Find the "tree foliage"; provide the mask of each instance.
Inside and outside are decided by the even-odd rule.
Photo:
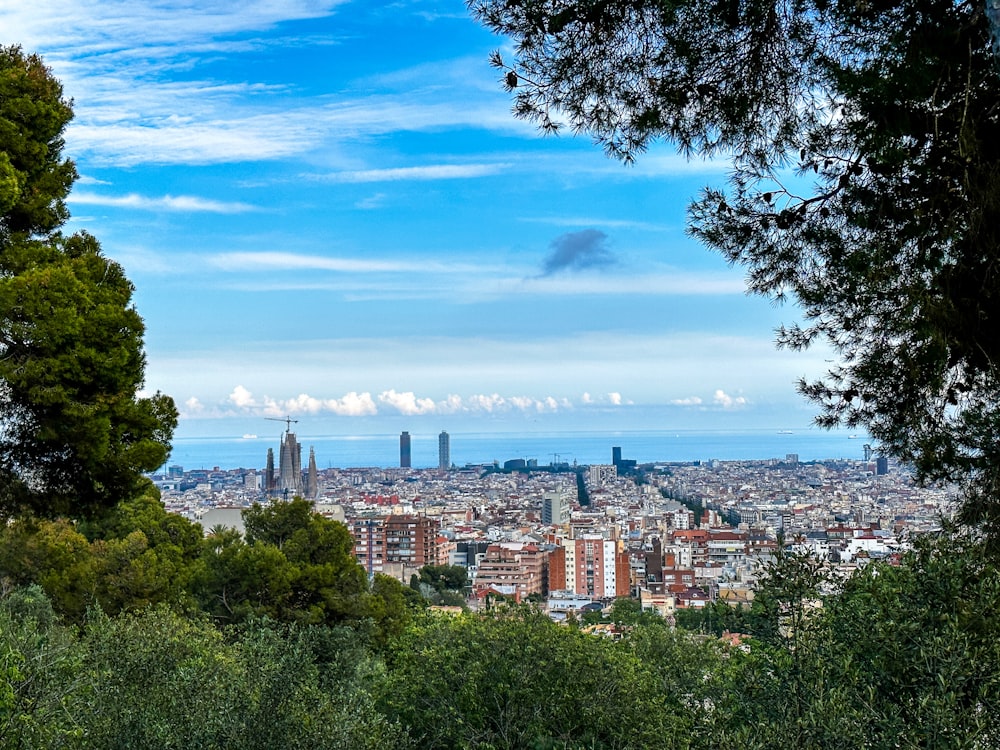
[[[201,561],[193,587],[202,608],[223,623],[239,623],[251,618],[264,616],[281,621],[305,624],[354,624],[380,644],[397,633],[409,622],[409,609],[401,583],[385,576],[376,576],[370,583],[353,553],[353,539],[344,524],[323,517],[313,511],[311,503],[298,497],[288,501],[277,501],[266,506],[257,504],[244,512],[246,540],[233,530],[213,530],[204,540]]]
[[[148,493],[121,503],[101,521],[78,525],[66,519],[53,520],[21,518],[6,525],[0,532],[0,578],[6,586],[38,585],[44,590],[56,612],[70,622],[82,623],[89,608],[98,607],[109,615],[142,609],[154,604],[167,603],[181,610],[194,608],[194,600],[190,592],[199,570],[202,539],[199,526],[175,514],[167,513],[151,486]]]
[[[526,610],[507,609],[487,615],[430,615],[406,632],[391,648],[388,655],[389,679],[378,702],[389,717],[400,721],[421,748],[489,747],[494,748],[605,748],[686,747],[690,725],[685,708],[670,709],[657,689],[656,678],[634,654],[609,640],[555,624],[542,614]]]
[[[77,174],[72,162],[62,156],[62,133],[72,114],[59,86],[39,58],[9,47],[0,49],[0,512],[8,515],[27,512],[39,515],[92,515],[140,492],[143,472],[155,469],[164,461],[177,416],[172,400],[160,394],[138,397],[144,382],[143,323],[132,304],[133,287],[118,264],[104,257],[96,239],[85,232],[65,237],[57,231],[69,216],[64,201]]]
[[[105,749],[120,748],[327,748],[334,750],[409,748],[405,734],[374,709],[369,689],[380,679],[368,656],[340,633],[323,627],[298,628],[258,621],[251,627],[223,633],[204,621],[187,619],[161,606],[112,618],[94,613],[83,628],[66,628],[57,623],[45,597],[37,588],[17,589],[0,602],[0,743],[5,747]]]
[[[196,614],[182,614],[161,604],[108,616],[95,609],[77,626],[64,628],[46,594],[37,586],[4,590],[0,607],[0,745],[13,747],[116,747],[549,748],[804,748],[995,747],[1000,740],[1000,586],[995,564],[975,537],[922,538],[897,566],[874,562],[834,588],[824,568],[798,555],[777,556],[762,585],[751,633],[738,645],[671,627],[662,618],[643,618],[625,603],[615,608],[631,623],[620,641],[553,623],[540,611],[511,607],[454,616],[424,615],[378,643],[359,636],[358,627],[284,623],[250,614],[238,625],[219,628]]]
[[[514,113],[552,132],[564,127],[591,135],[612,155],[630,162],[656,138],[670,139],[687,155],[730,159],[733,172],[727,189],[709,188],[691,206],[691,233],[747,271],[749,290],[779,300],[790,298],[800,305],[803,321],[779,330],[778,344],[798,350],[822,339],[840,356],[824,377],[800,384],[800,391],[819,406],[818,424],[864,427],[884,450],[916,465],[923,479],[966,481],[965,519],[1000,527],[1000,335],[1000,79],[983,1],[917,0],[864,2],[817,0],[469,0],[474,15],[489,27],[514,39],[515,57],[509,65],[496,55],[507,88],[514,92]]]

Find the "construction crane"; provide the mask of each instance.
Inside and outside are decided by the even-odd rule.
[[[290,432],[290,423],[296,423],[300,420],[290,418],[290,416],[286,416],[286,418],[275,418],[265,417],[264,419],[272,421],[286,422],[286,432]]]

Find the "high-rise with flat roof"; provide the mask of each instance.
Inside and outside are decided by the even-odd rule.
[[[400,436],[400,468],[411,468],[411,442],[410,435],[407,431],[403,431]]]
[[[446,431],[442,431],[439,436],[439,469],[446,469],[450,468],[450,436]]]
[[[544,493],[542,503],[542,522],[545,524],[556,525],[560,525],[569,523],[570,517],[570,504],[569,499],[566,494],[560,491]]]

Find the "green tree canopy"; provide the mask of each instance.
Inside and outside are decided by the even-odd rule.
[[[473,614],[426,616],[391,645],[387,658],[389,677],[379,702],[388,717],[401,723],[422,748],[492,747],[513,750],[520,748],[678,748],[691,746],[692,712],[679,701],[669,704],[654,673],[633,651],[604,637],[593,636],[553,623],[546,615],[528,610],[504,609],[490,615]]]
[[[144,382],[143,322],[132,304],[133,287],[118,264],[104,257],[95,238],[83,232],[66,238],[56,232],[69,216],[64,201],[76,174],[73,164],[62,156],[62,133],[72,114],[59,85],[38,57],[24,55],[18,47],[0,48],[0,514],[30,512],[40,515],[91,515],[139,492],[143,472],[153,470],[165,460],[177,414],[171,399],[160,394],[138,397]]]
[[[779,330],[778,344],[800,350],[822,339],[840,356],[824,377],[799,387],[820,408],[819,424],[863,427],[888,452],[915,464],[924,479],[964,481],[969,493],[964,519],[1000,528],[1000,308],[1000,79],[983,1],[921,0],[858,2],[846,0],[468,0],[474,15],[493,30],[514,38],[514,60],[493,56],[515,98],[514,113],[551,131],[563,128],[588,133],[612,155],[630,162],[656,138],[670,139],[687,155],[731,159],[729,189],[707,188],[691,207],[691,233],[746,270],[750,291],[780,300],[791,298],[799,304],[804,321]]]
[[[377,574],[371,582],[353,554],[353,539],[345,525],[315,513],[309,501],[296,497],[289,501],[277,501],[267,505],[257,504],[243,512],[246,534],[246,541],[237,532],[224,529],[214,530],[204,539],[200,569],[194,586],[203,609],[223,623],[242,622],[254,616],[266,616],[277,620],[307,624],[350,624],[364,631],[377,643],[383,643],[409,622],[409,613],[403,586],[394,579]]]

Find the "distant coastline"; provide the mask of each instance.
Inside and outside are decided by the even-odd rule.
[[[499,433],[451,433],[451,457],[454,465],[485,464],[517,458],[534,459],[542,466],[557,462],[584,464],[610,464],[612,447],[621,447],[623,458],[636,460],[640,463],[730,460],[784,459],[794,453],[800,461],[839,459],[863,460],[864,452],[852,432],[811,430],[763,430],[648,430],[605,432],[555,432],[535,434]],[[258,469],[265,467],[268,447],[278,456],[281,434],[271,436],[192,437],[175,439],[169,463],[191,468]],[[298,438],[304,449],[314,448],[319,468],[394,467],[399,465],[398,434],[351,435],[309,435],[299,433]],[[438,462],[437,434],[411,433],[413,468],[435,468]]]

